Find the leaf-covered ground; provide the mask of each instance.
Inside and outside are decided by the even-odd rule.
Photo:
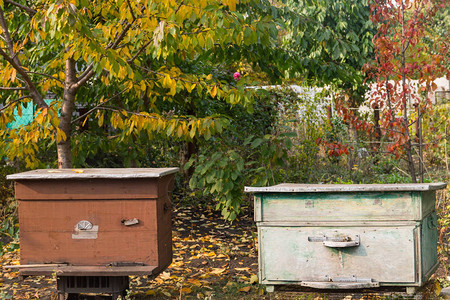
[[[385,299],[386,297],[380,297],[375,293],[362,295],[349,292],[334,294],[316,294],[311,292],[303,293],[288,291],[281,291],[271,294],[267,294],[262,287],[257,284],[257,246],[256,227],[250,214],[245,215],[231,224],[225,221],[215,212],[210,209],[186,208],[176,207],[173,213],[173,244],[174,256],[172,265],[165,271],[155,278],[139,277],[132,277],[128,299],[235,299]],[[0,299],[56,299],[56,281],[50,277],[31,277],[21,280],[16,270],[8,270],[3,272],[0,281]],[[19,251],[5,254],[1,260],[1,265],[14,264],[19,264]],[[88,296],[82,299],[104,299],[100,296]],[[431,291],[425,299],[430,299],[435,292]],[[429,290],[433,289],[435,283],[431,283]]]

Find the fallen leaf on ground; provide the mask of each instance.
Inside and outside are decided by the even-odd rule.
[[[227,270],[224,268],[214,268],[208,273],[219,275],[217,274],[221,274],[225,272]]]
[[[248,293],[251,289],[251,286],[246,286],[242,288],[241,288],[237,291],[242,292]]]
[[[250,284],[257,283],[258,281],[258,276],[256,275],[252,275],[250,279]]]

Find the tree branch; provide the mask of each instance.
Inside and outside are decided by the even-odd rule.
[[[16,56],[14,52],[14,45],[11,38],[8,27],[5,20],[3,11],[0,7],[0,26],[2,27],[3,31],[4,39],[6,43],[7,49],[9,50],[9,54],[12,59],[13,60],[14,60],[17,65],[20,65],[20,62]]]
[[[24,87],[0,87],[0,90],[26,90],[26,88]]]
[[[11,0],[4,0],[5,3],[8,3],[15,6],[20,8],[25,11],[32,17],[37,13],[37,11],[31,8],[18,3]]]
[[[83,80],[85,76],[90,73],[93,67],[93,63],[91,63],[86,69],[78,78],[79,80]]]
[[[0,107],[0,111],[2,111],[6,109],[13,104],[27,98],[31,98],[31,96],[27,95],[25,96],[23,96],[19,98],[9,102],[7,105],[1,108]]]
[[[7,61],[16,69],[17,73],[21,75],[25,82],[26,87],[28,91],[29,91],[34,102],[40,107],[48,107],[42,96],[38,90],[37,89],[34,83],[28,75],[26,71],[21,67],[20,63],[20,61],[18,65],[15,60],[8,56],[7,52],[6,54],[1,48],[0,51],[0,56],[3,56],[6,61]]]
[[[97,109],[105,110],[115,112],[120,114],[124,111],[128,114],[133,115],[144,117],[150,119],[158,119],[158,117],[136,112],[131,111],[127,111],[122,109],[118,109],[111,107],[98,107]],[[183,117],[177,118],[166,118],[168,117],[164,118],[167,120],[171,119],[188,120],[188,118],[187,117],[181,118]]]
[[[127,0],[127,3],[130,9],[131,14],[133,19],[133,23],[136,19],[136,17],[134,13],[133,9],[131,5],[130,0]]]
[[[127,59],[127,63],[131,64],[152,42],[153,40],[153,38],[151,38],[146,44],[142,46],[140,50],[131,58],[128,61]]]
[[[127,88],[114,95],[108,99],[101,103],[97,105],[82,115],[75,119],[71,122],[72,124],[84,118],[94,111],[98,109],[105,104],[110,101],[116,98],[122,94],[129,89]]]
[[[64,83],[64,81],[50,75],[43,73],[31,71],[27,71],[27,73],[32,74],[40,75],[51,79],[54,80],[55,80],[61,83]]]
[[[73,88],[77,89],[88,81],[95,73],[93,69],[93,64],[92,64],[88,66],[88,67],[81,75],[76,84],[73,85]],[[133,23],[128,23],[122,31],[118,36],[116,40],[112,44],[110,43],[105,49],[105,50],[112,49],[116,49],[120,43],[125,37],[126,34],[131,27]]]
[[[3,56],[5,60],[9,62],[16,70],[17,73],[22,76],[22,77],[25,82],[26,87],[30,94],[34,102],[40,107],[48,107],[39,91],[27,73],[22,67],[21,63],[17,57],[14,52],[14,48],[9,32],[4,16],[4,11],[0,7],[0,25],[4,31],[4,35],[6,43],[10,53],[9,56],[4,50],[0,48],[0,56]]]
[[[118,36],[115,42],[107,46],[105,50],[110,49],[116,49],[121,41],[125,38],[126,33],[128,32],[132,25],[132,23],[128,23],[122,31]]]

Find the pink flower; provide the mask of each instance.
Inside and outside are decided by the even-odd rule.
[[[242,75],[238,72],[235,72],[233,75],[234,79],[238,81],[240,80],[241,76]]]

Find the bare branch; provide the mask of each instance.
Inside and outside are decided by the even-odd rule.
[[[0,26],[2,27],[3,31],[4,40],[5,40],[8,51],[9,49],[9,54],[13,61],[14,60],[16,63],[16,64],[20,65],[20,62],[17,58],[14,52],[14,45],[11,38],[7,24],[5,19],[3,10],[0,7]]]
[[[131,14],[133,19],[133,23],[136,19],[136,17],[134,13],[133,9],[131,5],[130,0],[127,0],[127,3],[130,9]]]
[[[88,75],[86,74],[89,74],[91,71],[93,67],[93,63],[91,63],[83,72],[78,78],[79,80],[83,80],[84,77]]]
[[[20,8],[28,13],[31,17],[35,15],[37,12],[37,11],[29,7],[23,5],[19,3],[15,2],[11,0],[4,0],[5,3],[8,3],[15,6]]]
[[[127,64],[128,62],[129,64],[133,62],[148,46],[153,42],[153,38],[149,40],[146,44],[141,47],[141,48],[131,59],[127,60]]]
[[[72,86],[73,88],[77,89],[88,81],[95,73],[93,69],[93,64],[92,64],[88,66],[88,67],[81,75],[77,82],[77,83]],[[105,49],[105,50],[112,49],[116,49],[122,40],[125,38],[126,34],[132,26],[133,23],[128,23],[125,27],[114,42],[109,44]]]
[[[117,49],[120,43],[125,37],[128,31],[132,28],[133,24],[137,19],[132,9],[131,4],[128,0],[127,1],[128,5],[130,6],[131,12],[133,16],[133,20],[132,22],[127,24],[120,34],[117,37],[115,41],[110,43],[106,46],[105,50],[112,49]],[[73,87],[77,89],[78,88],[87,82],[95,73],[93,69],[93,64],[90,64],[84,72],[79,76],[78,81]],[[143,7],[140,12],[142,13],[143,11]],[[135,57],[131,59],[134,61]]]
[[[40,75],[51,79],[54,80],[55,80],[61,83],[64,83],[64,81],[50,75],[43,73],[31,71],[27,71],[27,73],[32,74]]]
[[[101,110],[105,110],[115,112],[121,114],[124,110],[127,114],[139,116],[150,119],[158,119],[158,117],[146,114],[136,112],[128,111],[122,109],[118,109],[111,107],[98,107],[97,109]],[[187,117],[171,118],[165,117],[166,120],[172,119],[187,120],[189,119]]]
[[[31,98],[31,96],[29,95],[25,95],[27,96],[23,96],[19,98],[9,102],[7,105],[1,108],[0,107],[0,111],[6,110],[8,107],[15,103],[27,98]]]
[[[26,90],[26,88],[24,87],[0,87],[0,90]]]
[[[9,62],[16,70],[18,74],[22,76],[22,77],[25,82],[26,87],[29,91],[32,98],[39,107],[48,107],[39,91],[27,73],[22,67],[21,63],[17,57],[14,52],[14,48],[4,16],[3,10],[0,7],[0,25],[3,29],[4,35],[5,40],[10,53],[10,56],[2,49],[0,49],[0,56],[3,56],[5,60]]]
[[[180,9],[184,4],[184,0],[182,1],[181,2],[175,11],[174,14],[178,13],[178,12]]]
[[[82,115],[75,119],[71,122],[72,124],[84,118],[90,114],[94,111],[98,109],[105,104],[121,95],[122,94],[129,89],[127,88],[125,89],[124,89],[103,102],[97,105]]]
[[[152,70],[151,69],[133,64],[133,65],[142,70],[162,77],[164,77],[168,74],[166,74]],[[202,82],[198,81],[193,81],[189,80],[179,77],[174,77],[170,76],[171,78],[172,79],[177,80],[188,83],[195,84],[202,84]],[[211,87],[214,85],[212,84],[207,84],[205,85]]]
[[[125,37],[126,34],[132,26],[132,23],[128,23],[130,24],[127,24],[120,34],[118,36],[115,42],[110,45],[109,44],[106,48],[106,50],[110,48],[112,49],[116,49],[120,43]]]
[[[15,60],[11,58],[8,54],[1,49],[0,50],[0,56],[3,56],[6,61],[7,61],[16,69],[17,73],[21,75],[25,82],[26,87],[27,89],[30,93],[33,100],[40,107],[48,107],[42,96],[38,90],[37,89],[34,83],[28,75],[26,71],[21,67],[20,63],[20,61],[18,65]]]

